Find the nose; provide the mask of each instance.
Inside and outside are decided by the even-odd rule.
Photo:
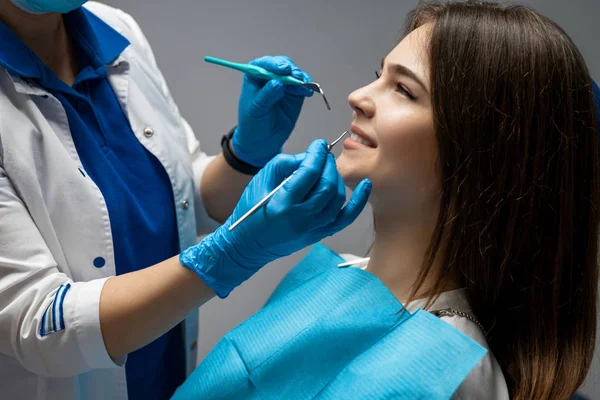
[[[366,86],[356,90],[349,95],[348,101],[352,109],[359,115],[363,115],[368,118],[372,118],[375,113],[375,104],[371,95],[369,92],[369,86]]]

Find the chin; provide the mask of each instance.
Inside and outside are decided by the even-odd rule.
[[[353,162],[349,159],[345,157],[343,153],[336,161],[337,165],[337,169],[339,173],[342,177],[346,186],[353,189],[365,178],[369,178],[369,174],[355,162]]]

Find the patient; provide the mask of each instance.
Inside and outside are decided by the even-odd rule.
[[[462,399],[569,399],[582,383],[590,367],[595,342],[598,265],[599,162],[596,117],[590,77],[583,58],[565,33],[554,23],[526,7],[469,2],[446,4],[422,3],[409,15],[405,38],[383,59],[375,81],[348,96],[353,111],[352,136],[346,140],[337,167],[350,188],[366,177],[374,183],[370,200],[374,214],[375,238],[365,274],[374,274],[411,313],[418,308],[428,310],[490,350],[468,375],[453,396]],[[277,374],[293,380],[301,379],[291,370]],[[185,390],[204,377],[193,375],[184,386]],[[394,352],[387,355],[394,365]],[[274,323],[268,330],[281,329]]]

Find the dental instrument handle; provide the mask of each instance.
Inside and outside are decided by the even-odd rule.
[[[293,173],[283,181],[260,201],[247,212],[228,228],[229,231],[231,231],[245,220],[252,215],[259,209],[279,190],[292,178],[296,171]],[[327,151],[330,152],[331,150],[344,136],[348,134],[348,131],[344,131],[344,133],[339,137],[331,143],[327,145]]]
[[[274,189],[268,194],[259,202],[254,206],[239,219],[227,229],[231,231],[240,224],[246,219],[252,215],[259,209],[279,190],[292,178],[295,173],[295,170],[293,174],[288,177],[283,181]]]
[[[226,67],[233,69],[258,77],[268,80],[277,80],[286,85],[303,85],[305,82],[288,75],[277,75],[261,67],[253,65],[233,62],[209,56],[205,56],[204,59],[207,62]]]

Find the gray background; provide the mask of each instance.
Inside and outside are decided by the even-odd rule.
[[[194,129],[205,151],[214,155],[219,149],[220,137],[236,123],[236,109],[241,80],[241,73],[203,63],[203,56],[208,55],[243,62],[265,54],[286,54],[324,87],[333,109],[328,112],[321,99],[315,96],[307,100],[294,133],[284,149],[288,152],[301,152],[316,138],[332,139],[348,128],[351,118],[347,97],[350,92],[372,80],[382,57],[392,49],[401,30],[406,13],[416,4],[416,0],[302,0],[226,0],[210,1],[188,0],[104,0],[109,4],[127,11],[138,21],[152,46],[159,64],[183,115]],[[201,308],[199,355],[200,361],[225,333],[258,310],[283,276],[303,256],[302,252],[267,266],[225,300],[214,300]],[[585,56],[593,77],[600,80],[600,50],[596,44],[600,34],[600,0],[525,0],[565,28]],[[324,242],[338,252],[364,254],[372,239],[370,216],[367,209],[354,225]],[[600,361],[596,360],[594,371],[590,375],[585,390],[593,399],[600,399]]]

